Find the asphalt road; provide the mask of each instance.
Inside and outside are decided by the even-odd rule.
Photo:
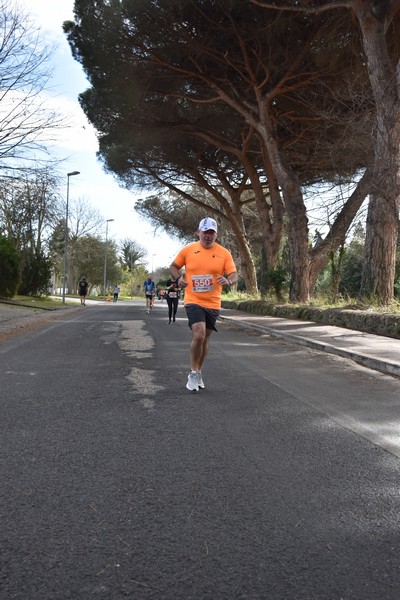
[[[223,322],[211,339],[210,353],[203,372],[206,390],[193,395],[185,389],[190,335],[182,307],[176,325],[167,325],[165,304],[159,304],[150,316],[136,303],[85,307],[76,315],[4,341],[0,348],[0,431],[1,435],[0,540],[0,599],[47,600],[137,599],[198,600],[397,600],[400,596],[400,528],[399,458],[380,445],[378,430],[375,444],[358,430],[347,413],[347,405],[399,402],[400,380],[358,367],[346,360],[243,331]],[[379,430],[379,423],[370,423],[368,428]]]

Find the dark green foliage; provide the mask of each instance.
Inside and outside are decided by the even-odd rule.
[[[339,293],[343,296],[347,296],[352,298],[356,298],[360,292],[362,274],[364,257],[364,240],[359,237],[356,237],[351,241],[344,254],[342,261],[339,288]]]
[[[286,236],[283,240],[278,262],[274,268],[270,268],[267,263],[264,249],[262,246],[260,253],[259,278],[259,286],[262,297],[267,297],[272,290],[276,296],[278,301],[282,300],[284,289],[287,285],[290,279],[290,267],[288,257],[287,239]]]
[[[188,173],[187,164],[205,159],[197,133],[219,137],[219,150],[208,158],[225,170],[233,160],[226,145],[236,145],[258,110],[251,82],[254,78],[258,92],[274,99],[273,118],[276,122],[276,133],[285,147],[290,161],[305,182],[342,171],[347,174],[365,165],[369,149],[370,105],[369,88],[358,60],[359,41],[346,11],[341,11],[332,19],[322,16],[280,14],[242,1],[197,2],[176,0],[142,1],[122,0],[118,2],[75,0],[76,21],[63,23],[74,56],[83,66],[92,86],[80,96],[82,108],[99,133],[100,156],[107,168],[129,185],[152,181],[162,173],[176,176],[180,172]],[[356,79],[363,92],[353,98],[344,83]],[[262,170],[262,161],[254,144],[251,158]],[[223,89],[229,102],[216,101],[216,89]],[[339,115],[329,99],[331,95],[340,101]],[[272,94],[278,83],[284,81],[289,72],[288,82]],[[351,124],[353,135],[346,133]]]
[[[171,278],[167,278],[169,279],[160,279],[157,283],[157,288],[160,289],[166,288],[170,286],[172,282],[171,283]]]
[[[29,254],[25,257],[23,267],[22,269],[21,282],[18,289],[19,294],[24,295],[30,295],[35,296],[48,294],[51,280],[52,265],[50,259],[41,252],[34,254]]]
[[[278,301],[281,301],[283,296],[283,290],[285,285],[289,278],[288,274],[282,266],[278,265],[275,269],[271,269],[267,271],[267,279],[269,283],[269,287],[273,288],[276,295]]]
[[[0,296],[2,297],[11,298],[16,292],[19,275],[19,268],[20,260],[17,252],[13,246],[4,236],[0,235]]]

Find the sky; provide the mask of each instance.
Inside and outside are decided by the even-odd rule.
[[[96,156],[98,148],[95,130],[87,120],[78,102],[78,95],[90,86],[79,63],[73,59],[68,43],[62,29],[62,22],[73,19],[73,0],[17,0],[17,4],[42,33],[47,45],[55,47],[49,66],[53,69],[53,75],[47,87],[48,103],[56,108],[59,113],[66,116],[70,125],[67,129],[61,130],[57,137],[56,145],[52,150],[56,155],[66,159],[63,163],[66,177],[65,191],[67,187],[67,172],[77,171],[81,174],[69,178],[69,199],[71,203],[75,200],[83,199],[104,217],[104,238],[106,234],[106,220],[115,219],[108,223],[108,238],[118,243],[125,239],[134,240],[147,251],[146,263],[149,270],[167,266],[171,263],[183,243],[159,231],[155,231],[153,226],[138,215],[134,209],[135,198],[140,197],[140,189],[135,192],[126,190],[120,187],[112,175],[106,174]]]

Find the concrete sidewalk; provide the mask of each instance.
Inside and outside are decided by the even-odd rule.
[[[228,309],[222,309],[220,318],[243,328],[255,330],[270,336],[340,356],[354,361],[366,367],[388,374],[400,377],[400,340],[333,326],[325,325],[308,321],[292,320],[260,315]]]

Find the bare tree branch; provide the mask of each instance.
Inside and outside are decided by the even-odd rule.
[[[31,23],[28,16],[19,11],[10,0],[0,0],[0,170],[16,165],[15,160],[31,160],[33,151],[44,150],[45,134],[51,136],[55,128],[64,124],[58,113],[46,106],[45,93],[51,74],[49,63],[50,55],[54,51],[54,47],[46,47],[39,31]]]

